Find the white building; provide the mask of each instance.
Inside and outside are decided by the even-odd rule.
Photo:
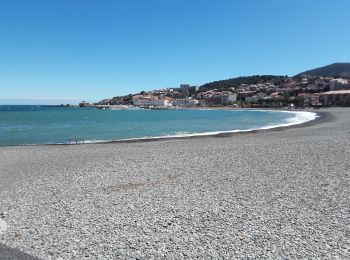
[[[170,106],[170,103],[168,99],[154,97],[154,96],[136,95],[137,96],[133,96],[132,101],[134,106],[147,107],[153,106],[156,107],[165,107]]]
[[[350,85],[350,84],[349,80],[344,79],[340,78],[336,79],[334,79],[330,80],[329,89],[331,91],[337,90],[348,89]]]

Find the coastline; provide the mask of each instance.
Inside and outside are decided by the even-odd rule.
[[[287,109],[280,109],[276,108],[272,109],[256,108],[241,108],[219,107],[206,107],[202,108],[196,108],[193,110],[215,110],[250,111],[266,111],[285,112],[289,113],[298,112],[313,113],[315,117],[312,119],[305,122],[299,122],[280,124],[279,125],[265,126],[259,128],[243,130],[231,130],[208,132],[191,133],[179,135],[153,136],[155,137],[138,137],[125,139],[107,140],[86,140],[82,142],[74,143],[58,143],[36,144],[8,145],[0,146],[0,147],[27,146],[35,146],[76,145],[104,144],[115,143],[142,142],[147,142],[176,139],[200,138],[207,137],[217,137],[230,136],[238,134],[251,133],[255,133],[263,131],[272,131],[281,130],[285,128],[308,126],[311,122],[315,123],[323,121],[325,116],[326,112],[321,112],[312,110],[298,109],[289,110]],[[194,108],[183,108],[179,110],[183,110],[185,109],[190,110]]]
[[[0,147],[0,197],[0,213],[7,226],[6,231],[0,235],[0,243],[40,258],[118,258],[231,258],[346,258],[349,254],[350,242],[346,239],[350,220],[350,181],[348,172],[350,157],[350,108],[334,108],[320,111],[320,118],[305,124],[282,128],[239,134],[239,138],[229,135],[171,139],[160,142],[135,142],[62,146],[57,145]]]
[[[220,133],[199,133],[193,134],[189,136],[175,136],[153,137],[139,138],[119,140],[104,141],[100,142],[84,143],[87,144],[103,144],[126,143],[153,142],[160,141],[188,139],[213,138],[211,137],[232,137],[238,135],[263,132],[272,131],[281,131],[286,130],[290,128],[297,128],[311,126],[320,123],[329,121],[333,119],[332,114],[325,112],[315,112],[313,111],[311,112],[316,114],[314,119],[310,120],[306,122],[292,124],[290,125],[274,126],[266,128],[265,127],[261,128],[245,130],[220,131],[216,131]],[[292,111],[282,110],[278,109],[275,109],[270,111],[275,111],[294,112]],[[298,110],[297,112],[310,112],[312,111]],[[248,109],[257,111],[261,109]],[[267,109],[265,110],[271,110]]]

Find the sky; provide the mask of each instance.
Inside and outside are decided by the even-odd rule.
[[[148,90],[175,87],[181,84],[201,85],[208,82],[240,76],[269,74],[278,75],[293,75],[306,70],[336,62],[350,62],[350,32],[349,19],[350,1],[344,0],[152,0],[0,0],[0,104],[53,104],[68,103],[75,104],[83,100],[94,102],[107,98]]]

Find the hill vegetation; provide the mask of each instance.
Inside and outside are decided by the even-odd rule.
[[[211,90],[215,89],[220,90],[228,90],[233,87],[235,88],[241,85],[242,84],[248,84],[248,85],[264,83],[271,83],[277,85],[279,85],[283,83],[289,77],[285,76],[263,75],[255,75],[253,76],[248,76],[233,78],[225,80],[221,80],[208,83],[204,84],[205,85],[200,86],[200,90],[203,91]]]
[[[334,63],[329,65],[322,67],[306,71],[301,73],[295,76],[307,75],[309,76],[338,77],[350,77],[350,63]]]

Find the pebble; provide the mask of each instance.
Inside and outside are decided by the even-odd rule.
[[[189,258],[220,259],[344,259],[349,258],[350,238],[350,180],[349,176],[350,142],[347,131],[350,127],[350,108],[345,108],[325,109],[325,113],[336,115],[335,119],[330,121],[325,120],[306,127],[295,127],[280,131],[267,131],[223,137],[209,137],[175,140],[70,146],[46,146],[0,147],[0,203],[1,221],[6,220],[9,228],[0,235],[0,242],[43,259],[131,259]]]

